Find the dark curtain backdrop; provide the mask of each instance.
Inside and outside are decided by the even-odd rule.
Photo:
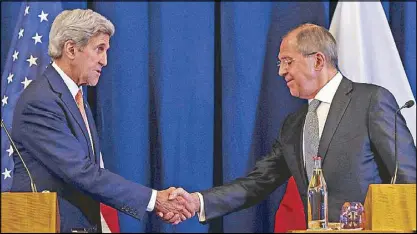
[[[104,15],[115,24],[116,32],[112,39],[108,57],[108,65],[104,70],[98,86],[87,90],[89,102],[95,109],[95,118],[100,133],[101,147],[106,168],[129,179],[157,189],[165,189],[171,186],[180,186],[190,191],[197,191],[228,182],[249,172],[257,161],[269,151],[286,115],[294,111],[304,102],[291,96],[282,78],[277,75],[276,60],[282,36],[291,28],[301,23],[310,22],[329,28],[336,2],[225,2],[221,3],[209,2],[63,2],[64,9],[90,8]],[[119,212],[121,232],[273,232],[274,216],[285,189],[284,184],[259,205],[215,220],[208,225],[200,225],[196,217],[175,227],[165,224],[152,213],[147,214],[141,222]],[[382,2],[414,95],[416,95],[416,2]],[[1,71],[5,62],[20,3],[1,2]]]

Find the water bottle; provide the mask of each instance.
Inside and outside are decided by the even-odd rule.
[[[321,166],[321,157],[318,156],[313,158],[314,164],[313,173],[309,183],[308,190],[308,229],[314,229],[318,230],[320,229],[324,230],[328,230],[328,195],[327,186],[323,174]]]

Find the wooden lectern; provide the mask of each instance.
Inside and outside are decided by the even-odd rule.
[[[416,184],[370,184],[364,204],[365,212],[365,229],[377,231],[379,230],[390,231],[400,230],[407,231],[411,231],[416,230]]]
[[[22,233],[26,232],[35,233],[33,232],[44,233],[48,232],[52,233],[60,231],[60,222],[57,198],[57,194],[53,192],[34,193],[30,192],[5,192],[1,194],[1,233],[8,232]]]
[[[291,233],[309,233],[313,232],[328,233],[338,233],[342,232],[353,233],[408,233],[416,230],[416,184],[370,184],[365,200],[364,208],[365,212],[365,230],[356,231],[345,229],[347,230],[336,230],[341,227],[336,223],[332,223],[332,230],[298,230],[288,231]]]

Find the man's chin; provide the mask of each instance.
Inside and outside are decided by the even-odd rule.
[[[99,80],[98,77],[97,79],[89,80],[88,84],[86,85],[91,86],[96,86]]]
[[[299,97],[300,96],[298,91],[290,88],[290,94],[295,97]]]

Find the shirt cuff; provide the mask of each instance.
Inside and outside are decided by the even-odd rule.
[[[206,221],[204,206],[204,202],[202,194],[198,192],[196,192],[199,198],[200,202],[200,212],[198,213],[197,214],[200,222],[202,222]]]
[[[150,212],[154,210],[155,205],[156,201],[157,191],[153,189],[152,190],[152,194],[146,210],[146,211]]]

